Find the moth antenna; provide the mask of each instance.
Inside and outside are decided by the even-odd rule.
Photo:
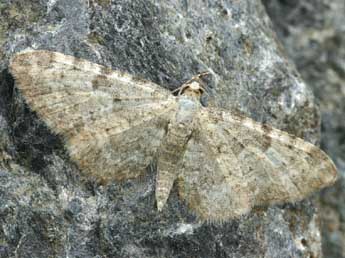
[[[182,85],[184,85],[188,84],[194,80],[198,79],[202,79],[201,78],[210,74],[211,74],[211,73],[207,71],[203,71],[205,72],[202,72],[194,76],[189,80]]]
[[[177,95],[180,96],[182,93],[188,86],[191,82],[196,81],[200,81],[202,77],[206,76],[210,74],[212,74],[208,71],[204,71],[194,76],[189,80],[184,83],[179,87],[172,91],[173,94],[176,94],[177,91]],[[202,91],[202,94],[206,93],[208,96],[209,94],[206,88],[201,84],[204,84],[199,82],[199,85]]]
[[[188,85],[188,82],[192,80],[190,80],[187,82],[185,83],[171,92],[174,94],[177,92],[177,95],[180,96],[182,94],[183,90],[187,88],[188,87],[187,83]]]

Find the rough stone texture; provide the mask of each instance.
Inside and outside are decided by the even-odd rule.
[[[264,2],[273,21],[278,34],[285,47],[288,54],[295,62],[298,69],[305,80],[312,88],[320,104],[322,122],[321,147],[334,159],[340,174],[340,178],[334,187],[325,191],[322,196],[323,240],[322,238],[324,256],[328,258],[338,258],[345,257],[345,140],[345,1],[339,0],[277,1],[265,0]]]
[[[137,180],[129,180],[102,186],[81,177],[76,166],[71,163],[60,139],[51,132],[25,104],[19,93],[13,87],[13,81],[7,70],[8,60],[16,52],[28,47],[58,51],[80,57],[131,73],[153,81],[169,89],[174,89],[187,79],[201,71],[210,70],[213,75],[207,102],[212,105],[238,111],[260,122],[269,123],[314,143],[318,142],[319,132],[319,114],[312,95],[292,64],[286,57],[272,30],[272,25],[260,1],[192,1],[91,0],[87,1],[51,0],[3,0],[0,4],[0,145],[0,257],[217,257],[321,257],[321,245],[318,214],[313,200],[270,207],[259,207],[239,220],[233,220],[223,224],[198,223],[193,215],[178,198],[176,191],[170,196],[167,207],[160,214],[156,211],[154,197],[154,168],[148,168],[148,176]]]

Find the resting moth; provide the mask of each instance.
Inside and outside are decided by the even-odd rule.
[[[179,195],[201,219],[219,221],[234,218],[249,211],[255,206],[297,201],[322,188],[331,185],[336,179],[336,168],[328,156],[316,146],[282,131],[221,109],[203,107],[200,103],[200,98],[203,92],[202,74],[194,77],[179,88],[176,97],[169,91],[151,82],[137,79],[129,74],[112,70],[94,63],[59,53],[43,51],[25,51],[15,55],[9,67],[19,89],[32,109],[41,117],[54,132],[62,136],[72,159],[79,167],[83,173],[105,180],[119,180],[136,177],[144,172],[146,168],[153,160],[157,160],[156,197],[158,211],[163,209],[175,180],[177,180]]]

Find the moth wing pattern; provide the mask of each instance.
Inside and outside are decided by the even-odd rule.
[[[182,163],[183,171],[179,179],[179,194],[196,214],[203,219],[214,221],[222,221],[237,217],[247,212],[255,206],[268,205],[278,203],[299,201],[315,191],[332,184],[336,179],[337,175],[336,168],[333,163],[324,152],[315,146],[285,132],[257,122],[249,118],[236,115],[226,111],[210,108],[201,111],[198,116],[198,120],[194,135],[188,144]]]
[[[47,124],[55,133],[61,135],[65,142],[71,157],[84,172],[102,180],[130,178],[140,175],[149,164],[157,149],[164,134],[165,127],[176,108],[176,99],[170,92],[151,82],[136,79],[131,75],[112,70],[97,64],[60,53],[40,50],[33,50],[19,53],[11,60],[10,69],[15,78],[16,84],[30,106]]]

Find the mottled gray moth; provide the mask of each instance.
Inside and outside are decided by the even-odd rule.
[[[129,74],[112,70],[94,63],[56,52],[31,50],[22,52],[14,56],[10,65],[10,70],[14,77],[17,86],[29,105],[46,123],[52,130],[63,138],[71,158],[85,175],[94,177],[103,181],[122,180],[142,175],[147,167],[153,160],[157,161],[156,187],[155,191],[158,211],[164,208],[175,180],[180,198],[203,220],[220,221],[237,217],[249,211],[253,206],[299,201],[313,192],[331,184],[335,181],[337,172],[333,162],[317,147],[301,139],[279,130],[225,110],[201,106],[200,97],[203,92],[203,83],[199,74],[183,85],[176,97],[169,91],[151,82],[137,79]]]

